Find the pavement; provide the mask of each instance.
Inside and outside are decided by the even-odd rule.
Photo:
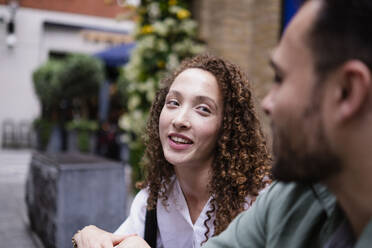
[[[20,247],[25,248],[43,248],[42,244],[36,235],[29,229],[29,221],[27,215],[25,203],[25,183],[32,152],[29,150],[0,150],[0,248],[16,248]]]

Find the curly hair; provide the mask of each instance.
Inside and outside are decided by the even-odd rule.
[[[167,205],[167,187],[171,181],[171,177],[175,174],[173,166],[165,159],[159,135],[159,118],[164,105],[166,96],[173,81],[183,71],[190,68],[198,68],[212,73],[217,81],[223,97],[224,111],[221,129],[217,143],[213,162],[211,179],[208,185],[208,189],[211,195],[210,208],[207,212],[207,218],[204,223],[207,229],[205,236],[207,241],[210,230],[207,224],[215,215],[213,236],[222,232],[234,218],[247,206],[246,197],[251,196],[254,200],[259,191],[271,180],[270,170],[271,166],[271,159],[259,121],[256,115],[253,98],[248,80],[239,67],[223,59],[207,54],[202,54],[183,61],[177,70],[162,81],[162,87],[157,93],[151,109],[146,129],[146,148],[144,160],[146,178],[140,187],[148,187],[149,195],[147,202],[149,210],[156,207],[157,199],[161,200],[163,205]]]

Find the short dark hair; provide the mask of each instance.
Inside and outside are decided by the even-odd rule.
[[[372,0],[320,0],[322,5],[308,34],[307,41],[309,46],[313,53],[315,70],[319,77],[326,77],[330,72],[350,59],[357,59],[365,63],[372,70]]]

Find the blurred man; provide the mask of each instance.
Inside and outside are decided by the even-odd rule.
[[[208,241],[205,248],[220,247],[372,247],[372,57],[372,0],[310,0],[305,3],[288,27],[272,56],[271,63],[276,75],[274,85],[262,103],[264,110],[271,117],[274,141],[273,148],[275,159],[272,172],[279,182],[274,183],[269,189],[258,198],[254,206],[248,211],[238,216],[222,234]]]

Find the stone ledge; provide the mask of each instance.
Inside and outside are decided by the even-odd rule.
[[[97,156],[77,154],[50,154],[34,153],[31,162],[26,185],[26,202],[31,228],[39,237],[46,248],[60,248],[71,247],[71,237],[76,231],[84,226],[91,224],[96,225],[108,231],[114,231],[122,222],[125,218],[126,197],[127,193],[124,176],[124,165],[120,163],[107,160]]]

